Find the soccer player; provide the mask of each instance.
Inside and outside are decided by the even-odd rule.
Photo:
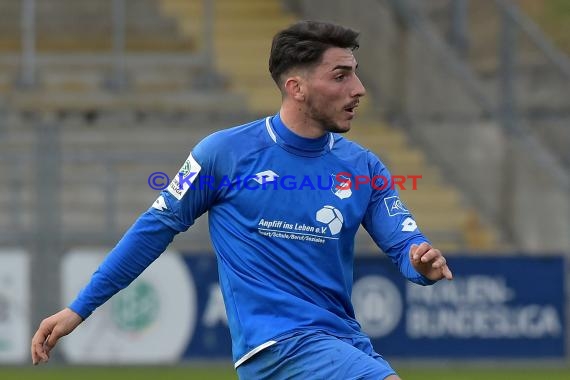
[[[68,307],[42,321],[32,340],[31,351],[34,364],[46,362],[58,339],[70,333],[98,307],[131,282],[164,251],[177,233],[187,230],[199,216],[208,211],[211,239],[217,256],[219,276],[230,328],[234,363],[241,380],[280,379],[400,379],[387,361],[375,351],[356,319],[351,300],[354,238],[361,224],[405,277],[418,284],[429,285],[441,279],[453,279],[444,257],[419,230],[412,216],[399,200],[397,192],[376,179],[390,177],[388,170],[374,154],[340,135],[349,130],[361,97],[366,93],[356,73],[357,63],[353,53],[358,47],[358,33],[336,24],[303,20],[276,34],[271,47],[269,70],[282,94],[282,106],[276,115],[211,134],[196,145],[183,165],[178,177],[161,193],[156,201],[134,224],[102,263],[86,286]],[[369,186],[352,187],[347,175],[371,178]]]

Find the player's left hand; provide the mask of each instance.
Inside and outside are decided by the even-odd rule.
[[[437,281],[444,278],[448,280],[453,280],[453,274],[448,266],[445,258],[439,249],[433,248],[428,242],[424,242],[419,245],[413,244],[410,250],[410,260],[416,271],[432,281]]]

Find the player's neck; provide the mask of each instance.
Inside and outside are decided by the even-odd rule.
[[[325,135],[327,132],[323,129],[321,125],[314,120],[308,117],[304,111],[296,104],[291,104],[283,103],[280,112],[280,117],[286,127],[294,133],[305,138],[317,139]]]

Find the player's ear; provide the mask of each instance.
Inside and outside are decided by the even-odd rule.
[[[287,78],[284,83],[284,88],[285,92],[289,98],[296,100],[301,102],[305,100],[305,89],[304,91],[303,81],[302,77],[296,75]]]

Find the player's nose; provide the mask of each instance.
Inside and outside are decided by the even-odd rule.
[[[358,76],[355,76],[355,84],[354,88],[351,93],[351,96],[354,97],[361,97],[365,96],[366,92],[366,90],[364,86]]]

